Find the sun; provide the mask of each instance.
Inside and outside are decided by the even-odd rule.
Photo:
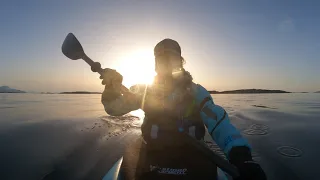
[[[153,50],[151,49],[139,49],[134,51],[133,51],[126,54],[126,55],[119,59],[116,66],[116,70],[123,76],[123,84],[127,87],[129,87],[136,84],[152,84],[155,75],[156,75],[154,66],[154,59]]]

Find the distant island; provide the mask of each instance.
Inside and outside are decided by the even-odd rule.
[[[62,92],[58,94],[103,94],[100,92],[95,92],[81,91],[77,91],[73,92]]]
[[[320,93],[320,91],[316,91],[315,93]]]
[[[0,93],[25,93],[27,92],[23,91],[11,88],[7,86],[1,86],[0,89]]]
[[[222,91],[218,92],[220,91],[209,91],[210,94],[252,94],[269,93],[292,93],[290,92],[289,92],[281,90],[273,90],[257,89],[242,89],[238,90]]]
[[[290,92],[289,92],[281,90],[273,90],[255,89],[242,89],[238,90],[222,91],[209,91],[210,94],[252,94],[269,93],[292,93]],[[62,92],[57,94],[102,94],[101,92],[97,92],[81,91],[76,91],[72,92]],[[52,93],[43,93],[46,94],[54,94]]]

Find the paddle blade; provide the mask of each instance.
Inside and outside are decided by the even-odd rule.
[[[73,60],[77,60],[80,59],[85,56],[85,54],[82,47],[80,43],[75,36],[71,33],[69,33],[66,37],[62,45],[62,51],[65,56]]]

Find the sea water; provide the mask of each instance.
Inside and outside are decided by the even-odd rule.
[[[131,141],[140,133],[139,126],[142,122],[143,111],[139,110],[121,117],[111,117],[106,114],[100,100],[100,95],[54,94],[0,94],[0,179],[40,179],[49,176],[61,179],[70,179],[86,177],[93,177],[97,178],[119,158],[126,143]],[[261,164],[270,179],[319,179],[318,169],[320,146],[320,94],[312,93],[292,93],[288,94],[220,94],[212,96],[215,102],[226,109],[232,122],[248,140],[252,147],[254,159]]]

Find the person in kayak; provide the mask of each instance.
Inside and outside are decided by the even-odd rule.
[[[193,79],[189,72],[183,68],[185,61],[181,54],[181,49],[179,44],[175,40],[169,39],[164,39],[157,44],[154,49],[156,75],[153,84],[149,85],[136,85],[131,87],[129,92],[121,94],[120,89],[123,76],[113,69],[105,68],[103,74],[100,78],[105,86],[101,100],[107,114],[114,116],[121,116],[134,110],[141,109],[145,112],[145,117],[141,128],[142,136],[148,147],[162,147],[162,149],[173,146],[180,146],[180,139],[179,133],[185,132],[199,141],[205,137],[206,128],[213,139],[222,150],[231,164],[235,165],[238,169],[242,179],[266,179],[266,175],[259,164],[253,161],[251,151],[251,147],[247,141],[235,127],[231,124],[227,113],[224,108],[214,103],[213,99],[208,91],[202,86],[193,82]]]

